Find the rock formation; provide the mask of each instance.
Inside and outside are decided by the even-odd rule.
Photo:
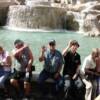
[[[78,31],[84,31],[82,33],[89,36],[100,36],[100,5],[99,0],[97,1],[94,0],[94,3],[92,0],[88,0],[88,1],[92,1],[93,2],[87,2],[84,0],[85,3],[84,3],[77,5],[69,5],[67,6],[67,10],[72,12],[74,15],[74,17],[79,24],[79,27],[82,27],[78,29],[80,30]]]
[[[40,29],[40,28],[47,29],[62,29],[78,31],[82,31],[83,34],[90,36],[100,36],[100,0],[11,0],[11,2],[4,3],[4,5],[1,3],[0,2],[1,7],[3,6],[9,7],[8,17],[7,14],[8,9],[4,15],[3,11],[4,12],[0,7],[0,23],[3,26],[6,21],[6,17],[7,19],[7,25],[11,27],[23,28]],[[4,23],[2,24],[2,20],[3,20]],[[14,6],[9,6],[9,5],[13,5]],[[15,5],[16,4],[18,5]]]

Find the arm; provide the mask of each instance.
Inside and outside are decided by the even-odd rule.
[[[13,54],[14,50],[12,50],[11,53],[12,64],[11,68],[12,66],[12,69],[14,69],[16,65],[16,63],[15,56]]]
[[[91,61],[89,61],[86,57],[83,63],[83,66],[82,67],[85,74],[93,75],[94,73],[94,69],[91,69]]]
[[[31,71],[32,64],[34,60],[34,58],[32,53],[30,49],[29,50],[29,57],[30,57],[27,68],[26,70],[29,71],[27,72]]]
[[[96,72],[95,69],[90,69],[86,68],[85,71],[87,75],[92,76],[90,75],[94,76],[92,75],[96,76],[100,76],[100,73]]]
[[[100,73],[96,72],[94,73],[95,75],[100,77]]]
[[[85,69],[87,75],[88,74],[93,75],[100,76],[100,73],[96,72],[94,68],[94,70],[89,69]]]
[[[57,72],[56,72],[54,77],[57,78],[59,77],[62,67],[62,66],[61,64],[58,68]]]
[[[62,69],[63,63],[64,63],[62,55],[61,55],[60,59],[59,63],[60,62],[58,65],[58,67],[57,71],[55,75],[55,79],[56,78],[59,76]]]
[[[13,52],[13,56],[16,56],[27,47],[29,46],[25,45],[24,45],[20,48],[15,50],[15,52]]]
[[[77,78],[78,74],[79,75],[80,70],[81,60],[80,55],[79,55],[77,60],[79,61],[76,63],[77,65],[76,71],[72,78],[74,79]]]
[[[3,66],[6,66],[10,67],[12,65],[12,61],[10,56],[8,56],[6,60],[6,62],[3,62]]]
[[[71,44],[71,40],[70,40],[67,47],[63,50],[62,55],[65,56],[67,52],[70,48],[72,45]]]
[[[95,74],[98,76],[100,76],[100,55],[97,59],[96,57],[96,63]]]
[[[76,72],[73,76],[72,79],[74,79],[78,76],[80,68],[80,66],[79,64],[76,70]]]
[[[92,70],[88,68],[85,68],[85,73],[88,74],[94,75],[95,74],[95,70]]]

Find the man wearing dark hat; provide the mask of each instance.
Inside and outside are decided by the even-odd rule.
[[[63,60],[62,54],[56,49],[56,44],[55,40],[50,40],[52,41],[49,41],[48,47],[47,49],[44,45],[41,49],[41,54],[39,58],[40,63],[41,62],[44,61],[44,63],[43,67],[44,67],[39,76],[39,79],[38,80],[41,87],[42,87],[46,79],[50,78],[54,79],[55,83],[56,83],[56,87],[59,87],[59,85],[61,77],[60,72],[62,68]]]
[[[77,52],[77,50],[79,47],[79,43],[75,40],[71,40],[66,48],[64,49],[63,54],[64,60],[65,62],[63,71],[63,75],[65,79],[65,90],[66,94],[65,96],[66,100],[70,100],[70,94],[71,96],[72,97],[74,98],[72,99],[71,100],[74,100],[74,99],[77,100],[84,100],[84,98],[81,93],[80,95],[77,93],[79,92],[82,93],[80,92],[82,87],[83,87],[83,83],[80,78],[79,75],[79,68],[81,64],[81,61],[80,56]],[[75,90],[75,91],[78,90],[78,92],[76,92],[78,95],[75,95],[75,94],[73,90]],[[73,96],[72,95],[73,94],[74,94],[74,96]],[[72,91],[73,93],[71,93]],[[74,87],[76,88],[73,88]]]
[[[29,96],[30,90],[30,85],[31,71],[32,67],[31,69],[33,61],[33,56],[31,51],[29,47],[26,45],[25,44],[22,40],[18,39],[16,40],[15,40],[14,44],[15,48],[12,52],[12,54],[17,63],[14,65],[14,72],[10,81],[11,84],[15,87],[16,87],[16,91],[20,94],[20,91],[23,89],[21,88],[20,87],[20,83],[19,85],[20,80],[23,80],[24,87],[23,87],[25,91],[25,96]]]

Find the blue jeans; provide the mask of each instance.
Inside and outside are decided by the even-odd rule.
[[[0,78],[3,74],[4,76],[4,71],[3,67],[0,67]]]
[[[39,76],[38,82],[41,87],[43,87],[43,86],[45,82],[45,80],[49,79],[47,78],[52,78],[54,80],[55,86],[56,91],[58,91],[61,86],[62,88],[63,83],[63,79],[59,73],[59,77],[57,78],[54,77],[55,73],[51,73],[46,71],[47,70],[42,70],[42,71]]]
[[[96,78],[97,82],[97,95],[99,95],[100,93],[100,77],[99,76]]]
[[[4,71],[4,73],[1,77],[0,75],[0,87],[4,88],[5,86],[5,84],[4,86],[5,82],[11,73],[10,71]]]
[[[85,100],[85,84],[84,84],[79,76],[74,80],[68,75],[65,75],[64,78],[65,79],[64,83],[64,87],[65,97],[64,95],[65,100]]]

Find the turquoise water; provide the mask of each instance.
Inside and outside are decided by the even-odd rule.
[[[40,49],[42,45],[47,45],[49,40],[51,39],[55,39],[57,43],[57,49],[59,49],[62,53],[62,50],[66,47],[69,40],[72,39],[77,39],[75,40],[79,41],[80,47],[78,50],[79,54],[80,53],[82,61],[83,62],[84,57],[88,55],[91,52],[92,48],[98,48],[96,47],[100,48],[100,43],[99,45],[100,39],[100,38],[96,38],[86,37],[80,34],[79,34],[72,32],[59,32],[61,31],[57,32],[21,32],[6,30],[1,28],[0,31],[0,45],[1,45],[7,50],[10,52],[11,52],[11,51],[14,47],[13,42],[17,39],[21,39],[27,43],[30,47],[33,53],[35,61],[34,60],[34,64],[36,67],[36,71],[40,71],[42,69],[42,65],[38,60],[38,58],[40,54]]]

